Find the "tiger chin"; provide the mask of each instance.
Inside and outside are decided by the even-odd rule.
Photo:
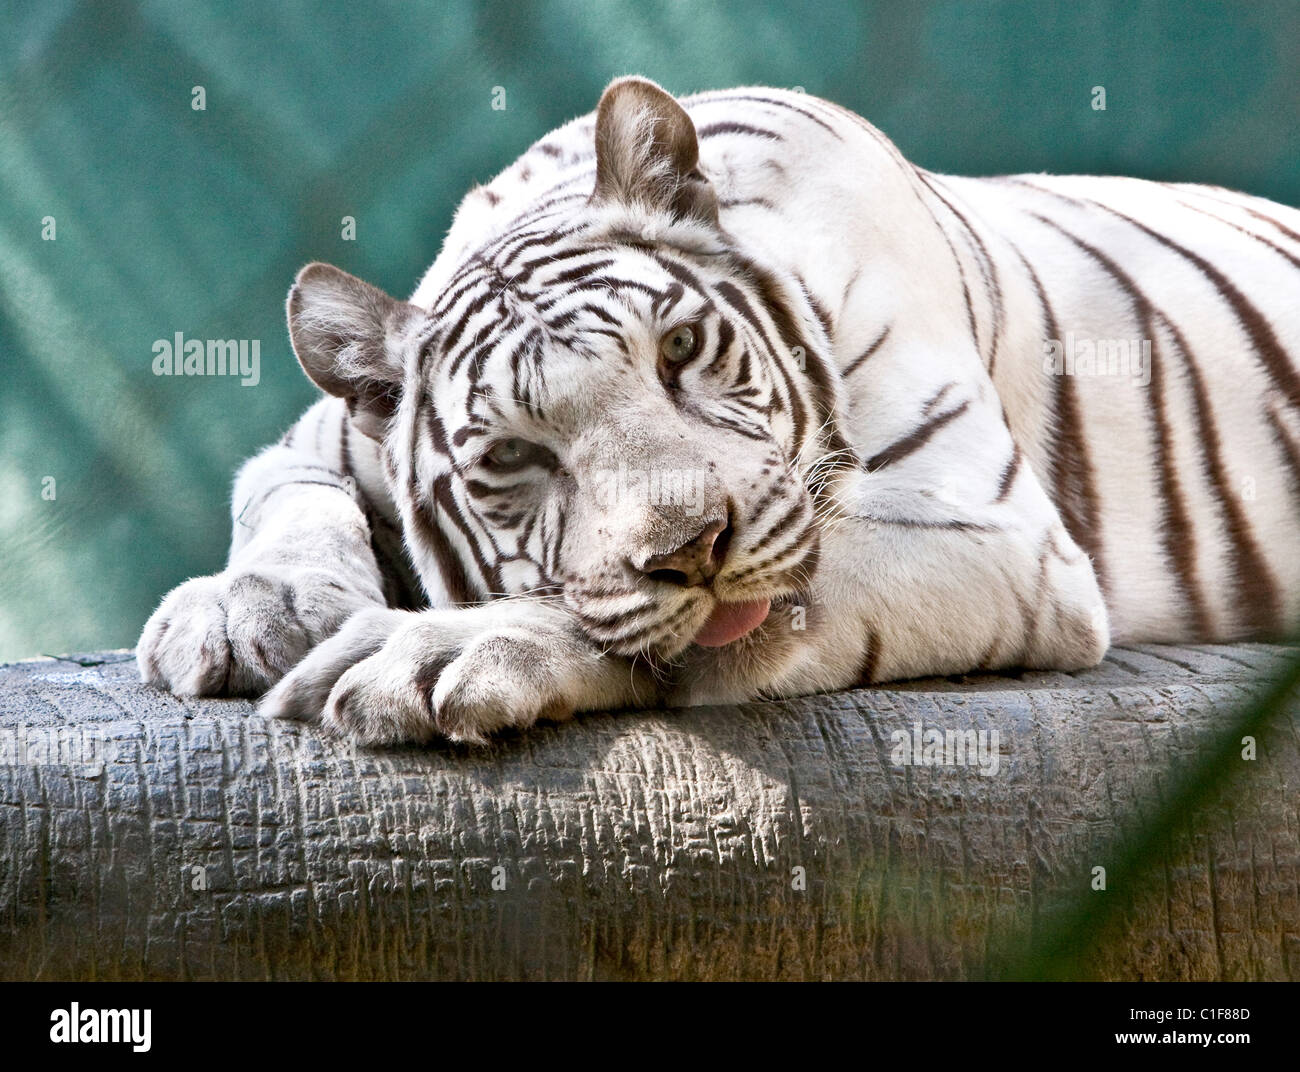
[[[594,112],[547,135],[497,178],[466,195],[438,257],[408,303],[324,263],[303,268],[287,298],[289,332],[300,366],[324,394],[279,441],[243,465],[233,489],[233,540],[226,569],[176,587],[145,625],[136,654],[143,679],[181,695],[260,695],[264,714],[318,720],[325,730],[371,744],[443,739],[470,742],[577,711],[786,697],[917,676],[1019,667],[1073,670],[1097,664],[1112,641],[1209,641],[1283,636],[1300,622],[1300,339],[1300,212],[1219,188],[1082,177],[951,178],[911,165],[881,132],[843,107],[800,93],[751,87],[677,99],[644,78],[618,79]]]

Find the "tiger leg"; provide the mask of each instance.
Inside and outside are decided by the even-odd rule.
[[[327,398],[311,408],[285,438],[248,461],[237,476],[232,500],[233,540],[226,569],[215,575],[191,578],[170,592],[147,622],[136,648],[141,679],[185,696],[259,694],[276,682],[314,646],[335,632],[349,616],[362,609],[385,605],[381,575],[371,547],[371,534],[355,479],[351,478],[346,456],[346,412],[343,401]]]

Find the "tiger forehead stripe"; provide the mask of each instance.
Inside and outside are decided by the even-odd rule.
[[[701,294],[707,294],[708,289],[706,285],[685,263],[662,250],[656,249],[650,251],[653,259],[667,272],[679,282]]]
[[[606,257],[605,263],[615,263],[607,255],[614,251],[614,247],[603,243],[595,246],[582,245],[542,254],[520,264],[512,273],[512,279],[518,283],[525,284],[531,280],[532,275],[544,269],[553,268],[581,258],[594,257]],[[577,265],[574,271],[579,274],[561,273],[548,279],[548,284],[564,283],[573,278],[581,278],[581,269],[594,270],[594,264]]]
[[[675,281],[657,298],[652,303],[651,310],[652,314],[661,314],[664,310],[675,306],[685,293],[685,289],[680,283]]]
[[[509,270],[509,261],[504,252],[512,242],[553,244],[561,239],[566,233],[543,228],[536,230],[522,230],[501,235],[468,255],[463,263],[444,285],[442,297],[435,303],[435,310],[440,311],[450,308],[466,289],[462,284],[467,282],[468,288],[486,284],[501,290],[509,286],[510,278],[504,273]]]

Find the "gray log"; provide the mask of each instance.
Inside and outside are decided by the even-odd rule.
[[[1116,834],[1169,799],[1177,777],[1220,741],[1261,678],[1276,677],[1286,649],[1246,646],[1117,651],[1095,671],[923,682],[791,701],[664,712],[585,715],[474,751],[445,747],[369,752],[322,740],[311,727],[262,721],[244,701],[182,701],[138,683],[129,652],[0,666],[0,976],[7,979],[974,978],[1015,972],[1023,951],[1047,940],[1078,906],[1117,905],[1080,964],[1098,978],[1300,978],[1300,713],[1294,705],[1258,739],[1258,759],[1238,761],[1205,804],[1178,821],[1143,876],[1114,868]],[[924,728],[998,730],[1000,768],[895,765],[893,734]],[[1092,891],[1094,866],[1112,867],[1107,890]]]

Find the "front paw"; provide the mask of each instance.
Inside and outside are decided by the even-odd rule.
[[[460,742],[484,743],[493,732],[509,727],[525,727],[540,719],[563,720],[576,710],[603,704],[618,706],[635,698],[620,682],[633,680],[625,668],[619,671],[559,615],[504,613],[490,607],[418,612],[366,612],[347,624],[337,635],[318,647],[261,702],[261,712],[278,717],[320,718],[324,730],[370,745],[429,741],[439,736]]]
[[[147,622],[136,649],[141,679],[182,696],[259,695],[284,676],[314,646],[333,633],[350,616],[380,597],[316,569],[276,567],[230,570],[216,575],[189,579],[170,592]]]

